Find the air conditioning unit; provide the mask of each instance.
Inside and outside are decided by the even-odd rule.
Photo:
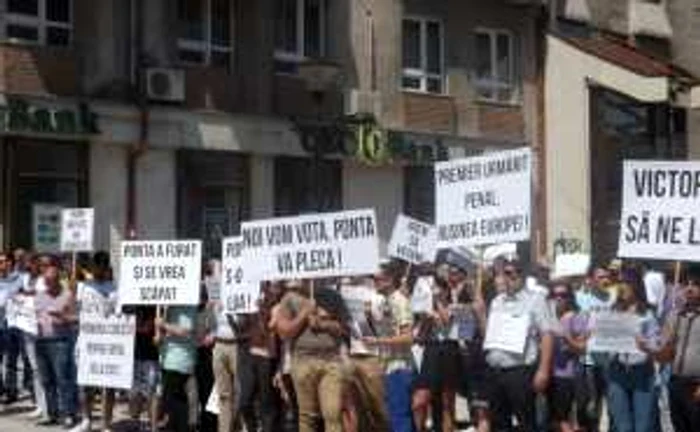
[[[364,91],[356,89],[349,89],[344,92],[344,105],[345,115],[370,114],[379,115],[381,110],[379,93],[375,91]]]
[[[146,79],[147,95],[149,99],[153,101],[170,102],[182,102],[185,98],[185,78],[183,70],[164,68],[150,68],[146,70]]]

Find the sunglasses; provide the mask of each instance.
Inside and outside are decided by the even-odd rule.
[[[552,298],[559,299],[564,299],[568,297],[568,293],[566,292],[553,292],[551,295]]]
[[[518,273],[516,270],[512,269],[505,269],[503,272],[504,275],[508,277],[515,277],[519,274]]]

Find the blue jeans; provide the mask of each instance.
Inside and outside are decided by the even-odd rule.
[[[21,331],[15,328],[9,328],[5,327],[0,330],[0,371],[4,363],[4,376],[0,376],[0,387],[8,398],[13,399],[17,397],[18,389],[17,383],[18,369],[18,360],[22,347],[22,335]]]
[[[413,432],[415,429],[413,421],[411,394],[414,377],[414,373],[409,370],[398,370],[385,375],[385,396],[393,432]]]
[[[56,419],[60,417],[75,417],[77,410],[77,384],[74,378],[75,361],[72,349],[73,345],[70,339],[65,337],[39,338],[36,342],[37,365],[44,385],[47,409],[47,415],[51,418]]]
[[[655,374],[653,364],[649,363],[632,366],[625,366],[618,363],[613,363],[608,372],[608,402],[613,423],[617,432],[655,432],[657,421],[657,390],[655,386]]]

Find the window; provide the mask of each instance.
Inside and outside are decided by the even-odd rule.
[[[514,46],[513,34],[507,31],[485,29],[477,31],[475,36],[476,40],[475,79],[478,95],[481,100],[505,103],[514,103],[518,97],[516,82]]]
[[[284,73],[295,73],[297,63],[305,58],[319,58],[325,55],[326,45],[325,41],[326,29],[326,0],[276,0],[275,21],[275,47],[276,71]]]
[[[442,25],[439,21],[421,18],[404,18],[402,29],[402,62],[403,66],[402,87],[406,89],[434,93],[444,93],[443,52],[443,32]]]
[[[3,26],[4,39],[9,41],[38,44],[50,46],[67,46],[71,44],[72,30],[72,0],[5,0],[5,10]]]
[[[231,38],[231,21],[232,9],[230,0],[178,0],[178,50],[179,58],[182,62],[190,64],[204,64],[225,67],[229,67],[232,49]]]
[[[275,216],[287,216],[320,212],[337,211],[342,209],[342,163],[337,160],[327,160],[315,161],[309,158],[279,157],[275,159],[274,174],[274,184]]]

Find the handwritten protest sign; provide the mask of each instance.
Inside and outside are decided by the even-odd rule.
[[[7,326],[13,328],[17,328],[28,334],[37,335],[38,329],[37,318],[35,304],[35,297],[21,294],[18,294],[8,300],[7,307]]]
[[[588,345],[589,352],[600,352],[628,354],[640,354],[635,338],[640,334],[640,316],[632,314],[608,311],[595,312],[591,317],[591,321],[592,335]]]
[[[63,209],[61,213],[61,251],[66,252],[81,252],[93,250],[94,227],[94,209],[90,208],[74,208],[70,209]]]
[[[370,274],[378,270],[379,258],[376,217],[374,210],[353,210],[343,212],[307,215],[296,217],[280,218],[247,222],[242,223],[243,251],[245,267],[251,271],[250,280],[266,280],[316,278]]]
[[[77,346],[78,368],[78,385],[124,389],[130,389],[132,385],[134,361],[134,348],[136,325],[134,316],[117,314],[115,297],[104,297],[86,284],[80,284],[78,291],[78,296],[80,303],[80,322]]]
[[[483,245],[527,240],[530,236],[530,223],[531,201],[530,193],[531,171],[531,153],[529,148],[520,148],[481,156],[435,163],[436,208],[437,248],[442,249],[457,246]]]
[[[201,240],[173,240],[169,241],[122,241],[119,280],[119,297],[122,305],[198,305],[200,298],[201,258]]]
[[[413,264],[418,264],[433,261],[435,253],[435,230],[433,226],[401,214],[399,214],[396,219],[388,249],[388,255],[393,257],[402,259]]]
[[[619,256],[629,258],[661,259],[691,261],[700,261],[700,162],[688,161],[671,162],[667,161],[625,161],[623,168],[623,194],[619,244]]]
[[[258,309],[258,302],[260,295],[260,283],[246,279],[247,272],[243,264],[242,249],[243,251],[243,241],[242,237],[232,237],[223,239],[222,264],[222,297],[224,308],[228,313],[237,314],[257,313]]]

